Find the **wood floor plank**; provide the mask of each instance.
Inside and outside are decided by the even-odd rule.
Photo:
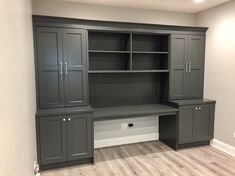
[[[198,147],[180,150],[176,152],[165,145],[162,142],[156,141],[140,143],[118,146],[96,149],[94,153],[95,157],[95,165],[89,164],[79,165],[65,168],[42,172],[40,176],[235,176],[235,158],[210,146]]]

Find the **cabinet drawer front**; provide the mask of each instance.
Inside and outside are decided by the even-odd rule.
[[[93,147],[93,127],[92,118],[91,114],[75,114],[73,115],[69,115],[68,118],[68,124],[67,122],[68,128],[68,158],[69,160],[73,160],[87,158],[91,157],[93,152],[92,153]]]
[[[51,164],[66,161],[67,159],[67,152],[66,131],[66,122],[62,120],[66,118],[65,116],[50,116],[48,117],[40,117],[40,126],[39,130],[40,146],[40,156],[41,160],[40,164],[44,165],[45,164]]]

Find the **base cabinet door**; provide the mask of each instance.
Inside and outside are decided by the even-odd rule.
[[[197,107],[196,114],[196,119],[195,123],[196,131],[196,141],[204,141],[211,140],[213,137],[213,128],[214,120],[213,115],[214,117],[214,112],[213,105],[199,105],[201,106]]]
[[[93,154],[93,128],[92,113],[84,113],[78,114],[61,115],[53,116],[53,115],[42,117],[38,117],[37,122],[37,128],[38,144],[39,150],[38,157],[40,165],[48,165],[62,163],[75,160],[92,158]]]
[[[179,116],[178,135],[178,143],[181,144],[186,144],[196,142],[202,142],[211,140],[213,138],[214,120],[214,111],[215,105],[213,104],[198,104],[200,105],[186,106],[180,106]]]
[[[63,162],[67,160],[67,155],[66,128],[66,116],[52,116],[48,117],[41,117],[40,120],[40,130],[39,134],[40,142],[40,164],[51,164],[61,162]]]
[[[179,117],[179,134],[178,143],[181,144],[190,143],[195,141],[195,115],[194,106],[192,106],[186,107],[188,106],[180,108]]]
[[[92,118],[90,114],[75,114],[73,115],[69,115],[67,119],[68,119],[68,124],[67,122],[68,128],[68,160],[75,160],[79,159],[88,158],[92,156],[92,152],[93,148],[92,143],[93,145],[92,138]]]

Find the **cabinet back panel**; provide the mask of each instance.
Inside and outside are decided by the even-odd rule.
[[[117,53],[89,53],[89,70],[125,70],[129,69],[130,65],[129,59],[130,55],[129,54]]]
[[[137,34],[133,34],[133,42],[132,47],[133,51],[154,51],[159,52],[157,51],[166,52],[168,51],[168,36],[166,35],[149,35]]]
[[[158,74],[150,73],[140,73],[142,74],[137,73],[125,74],[120,73],[118,74],[93,74],[89,75],[89,80],[90,102],[91,106],[96,107],[122,106],[129,105],[148,104],[155,103],[159,102],[160,86],[160,77]]]
[[[133,62],[132,60],[133,66],[133,70],[153,70],[164,69],[168,69],[168,55],[162,54],[133,54],[132,59],[133,57]]]
[[[116,51],[126,51],[130,50],[130,36],[129,34],[121,33],[112,33],[94,32],[89,32],[89,50],[97,50]]]

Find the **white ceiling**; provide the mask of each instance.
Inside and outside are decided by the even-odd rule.
[[[113,6],[124,7],[136,8],[145,9],[160,10],[169,11],[180,12],[195,13],[223,3],[228,1],[230,0],[204,0],[203,2],[199,3],[194,3],[194,0],[58,0],[61,1],[74,2],[90,4],[103,5]]]

